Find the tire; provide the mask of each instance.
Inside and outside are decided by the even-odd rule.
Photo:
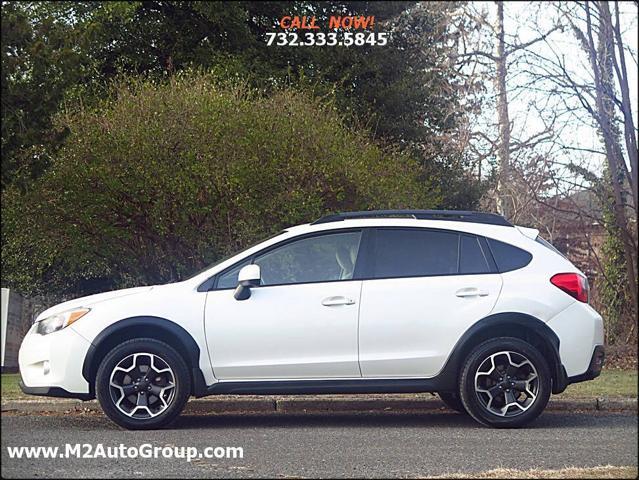
[[[453,410],[463,414],[467,414],[467,413],[460,399],[458,394],[453,392],[438,392],[438,395],[445,405],[449,408]]]
[[[106,355],[97,372],[96,379],[96,396],[105,414],[117,424],[127,429],[136,430],[158,429],[169,425],[182,411],[190,395],[191,387],[191,379],[186,363],[179,353],[168,344],[151,338],[140,338],[127,341],[117,346]]]
[[[535,347],[517,338],[503,337],[486,341],[472,350],[465,361],[459,381],[459,397],[466,411],[477,421],[484,425],[499,428],[515,428],[523,426],[537,418],[547,405],[551,391],[551,376],[547,362]]]

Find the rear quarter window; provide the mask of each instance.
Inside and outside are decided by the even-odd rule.
[[[500,273],[516,270],[524,267],[529,264],[532,259],[532,255],[528,252],[522,249],[500,241],[488,238],[487,240],[489,245],[498,269]]]

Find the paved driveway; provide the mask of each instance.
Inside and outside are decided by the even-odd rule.
[[[2,416],[2,477],[132,477],[151,478],[174,477],[334,477],[338,476],[371,477],[407,477],[443,474],[449,472],[471,472],[503,467],[526,469],[600,465],[637,466],[637,415],[625,413],[557,413],[544,413],[532,427],[524,430],[497,430],[480,427],[465,416],[449,413],[418,414],[255,415],[183,416],[170,431],[130,432],[119,429],[101,415]],[[243,447],[243,459],[197,459],[190,462],[180,459],[9,459],[7,446],[61,446],[65,443],[102,443],[105,447],[123,444],[128,447],[149,443],[155,446],[189,446],[198,448],[236,446]]]

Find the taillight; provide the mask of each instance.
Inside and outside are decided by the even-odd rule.
[[[550,279],[551,283],[576,299],[587,304],[589,300],[589,286],[587,278],[576,273],[560,273],[555,275]]]

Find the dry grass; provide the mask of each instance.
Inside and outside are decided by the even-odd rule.
[[[501,468],[478,473],[468,474],[461,473],[455,474],[450,474],[431,478],[471,478],[490,479],[497,478],[520,479],[532,478],[551,479],[637,479],[638,475],[638,467],[620,467],[607,465],[598,467],[586,468],[570,467],[557,470],[549,470],[539,469],[523,470],[507,469]]]
[[[637,370],[628,370],[604,369],[599,377],[593,380],[570,385],[566,391],[554,398],[569,398],[573,399],[584,398],[615,397],[636,398],[638,389],[638,374]]]
[[[604,369],[600,377],[592,381],[584,382],[571,385],[560,395],[552,398],[555,399],[593,399],[602,397],[611,398],[637,398],[638,378],[637,370],[626,370]],[[1,395],[3,400],[17,400],[34,397],[25,396],[18,387],[18,382],[20,378],[19,374],[2,374]]]
[[[20,374],[1,374],[1,395],[3,400],[13,400],[17,399],[26,398],[20,389],[18,383],[20,379]]]

